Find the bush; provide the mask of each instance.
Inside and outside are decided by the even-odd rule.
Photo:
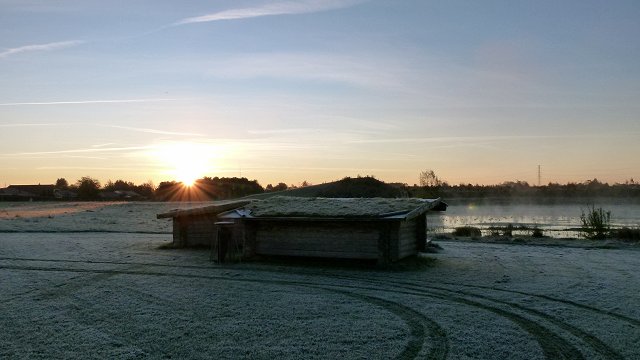
[[[99,198],[100,188],[100,182],[96,179],[92,178],[88,176],[85,176],[78,180],[76,184],[77,188],[78,200],[95,200]]]
[[[467,237],[481,237],[481,231],[479,228],[470,226],[462,226],[464,227],[459,227],[455,228],[453,234],[454,236]]]
[[[503,236],[512,237],[513,235],[514,226],[512,224],[508,224],[507,226],[502,229],[502,232]]]
[[[527,230],[526,227],[522,226],[516,227],[515,228],[513,224],[509,224],[505,226],[493,226],[489,227],[491,237],[492,236],[496,236],[513,237],[513,231],[516,230]]]
[[[587,239],[605,239],[610,233],[610,228],[611,212],[604,210],[600,207],[596,209],[594,205],[587,209],[588,212],[582,211],[581,218],[582,225],[581,229]]]

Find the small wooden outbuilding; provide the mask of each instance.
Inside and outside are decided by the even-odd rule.
[[[258,255],[300,256],[312,257],[375,260],[380,264],[387,264],[418,253],[426,248],[426,215],[429,210],[446,210],[446,204],[439,199],[329,198],[310,198],[274,197],[264,200],[225,202],[202,208],[174,211],[158,215],[158,218],[173,218],[174,226],[173,232],[174,244],[178,246],[210,245],[217,236],[219,224],[231,229],[231,238],[236,249],[240,249],[243,257]]]

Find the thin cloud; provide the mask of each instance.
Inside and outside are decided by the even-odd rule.
[[[151,98],[152,99],[125,99],[103,100],[95,100],[73,101],[66,101],[44,102],[26,102],[4,103],[0,103],[0,106],[19,106],[42,105],[67,105],[90,104],[99,104],[122,103],[131,103],[152,102],[173,101],[178,100],[173,98],[159,98],[155,99]]]
[[[0,128],[3,127],[40,127],[55,126],[66,125],[64,124],[44,123],[17,123],[15,124],[0,124]]]
[[[195,133],[181,132],[174,132],[148,128],[140,128],[123,126],[109,125],[98,125],[100,126],[121,129],[154,134],[169,135],[188,136],[201,137],[205,135]]]
[[[104,170],[125,171],[129,172],[134,171],[142,171],[140,167],[99,167],[77,166],[45,166],[43,167],[39,167],[35,169],[40,170]],[[149,168],[151,167],[146,167]]]
[[[560,135],[512,135],[490,136],[455,136],[451,137],[425,138],[397,138],[375,139],[360,139],[346,142],[353,144],[373,144],[396,143],[444,143],[448,142],[463,143],[478,141],[490,142],[497,141],[552,139],[593,138],[598,138],[604,136],[601,134],[564,134]],[[623,134],[609,134],[609,136],[618,136]]]
[[[303,1],[288,1],[269,3],[262,6],[246,8],[232,9],[222,11],[210,14],[182,19],[173,24],[174,26],[187,24],[216,21],[252,18],[267,16],[301,14],[312,13],[350,7],[368,0],[305,0]]]
[[[102,160],[108,160],[108,158],[106,157],[95,156],[75,155],[63,155],[59,157],[61,158],[80,159]]]
[[[70,154],[87,153],[113,152],[129,151],[134,150],[145,150],[153,147],[149,146],[137,146],[133,147],[121,147],[99,148],[90,148],[80,149],[64,150],[52,151],[30,152],[26,152],[9,154],[5,154],[2,156],[20,156],[43,155]]]
[[[255,135],[263,135],[284,134],[294,134],[309,133],[322,131],[320,129],[300,128],[287,128],[285,129],[278,129],[256,130],[248,130],[247,133]]]
[[[251,53],[220,59],[214,59],[209,63],[210,69],[207,74],[215,77],[237,79],[270,78],[279,80],[286,79],[339,83],[343,83],[365,88],[390,89],[403,89],[407,83],[406,76],[401,69],[407,69],[406,65],[392,58],[372,58],[365,55],[356,56],[340,55],[321,53],[271,53],[265,54]]]
[[[77,40],[72,40],[68,41],[54,42],[43,44],[35,44],[22,46],[14,48],[10,48],[0,53],[0,58],[5,58],[22,53],[28,52],[43,51],[50,51],[62,49],[71,47],[79,45],[85,43],[85,41]]]

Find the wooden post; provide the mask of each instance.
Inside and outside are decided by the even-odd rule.
[[[379,227],[378,248],[378,259],[377,261],[378,265],[384,266],[389,264],[391,259],[390,258],[390,247],[389,249],[390,233],[391,230],[389,224],[390,223],[382,222]]]
[[[177,246],[182,248],[188,246],[188,231],[189,217],[175,217],[173,222],[174,230],[173,234],[174,242]]]
[[[393,262],[398,260],[400,256],[400,243],[399,239],[401,223],[399,222],[392,222],[388,224],[388,233],[389,239],[388,243],[389,251],[389,263]]]
[[[210,259],[217,261],[219,263],[225,262],[225,258],[229,249],[230,244],[232,240],[233,234],[233,226],[236,224],[233,222],[225,221],[215,222],[215,232],[214,230],[215,238],[212,243],[211,250]]]
[[[426,246],[427,236],[426,232],[427,222],[426,213],[419,216],[416,220],[416,236],[417,248],[418,252],[426,252]]]
[[[217,256],[218,242],[218,227],[214,225],[213,229],[213,233],[211,238],[210,241],[210,261],[216,261],[218,260]]]
[[[243,256],[250,258],[256,255],[256,236],[257,226],[259,226],[259,222],[253,221],[249,221],[241,220],[241,226],[243,230]]]

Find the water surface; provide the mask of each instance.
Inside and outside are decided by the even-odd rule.
[[[456,227],[465,226],[472,226],[480,228],[484,235],[491,233],[491,228],[512,225],[516,228],[523,226],[532,229],[536,227],[544,231],[544,235],[554,237],[580,237],[581,214],[588,211],[590,205],[577,203],[569,204],[492,204],[469,201],[450,205],[445,213],[431,213],[428,218],[428,228],[434,233],[451,233]],[[601,207],[606,211],[611,211],[611,224],[613,228],[640,226],[640,206],[636,204],[625,204],[603,203],[593,205],[597,208]],[[515,230],[513,235],[523,235],[530,234],[530,231]]]

